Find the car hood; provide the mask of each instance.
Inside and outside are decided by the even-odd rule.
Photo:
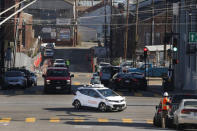
[[[110,97],[106,97],[106,99],[110,100],[119,101],[125,99],[121,96],[108,96]]]
[[[47,77],[46,80],[70,80],[70,77]]]

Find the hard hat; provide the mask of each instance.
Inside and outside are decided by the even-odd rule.
[[[164,94],[165,97],[168,97],[168,93],[166,91]]]

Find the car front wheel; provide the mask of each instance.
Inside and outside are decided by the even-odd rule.
[[[103,112],[105,112],[107,109],[107,107],[105,103],[100,103],[99,106],[99,110]]]
[[[74,108],[76,109],[80,109],[81,108],[81,104],[79,100],[75,100],[73,104]]]

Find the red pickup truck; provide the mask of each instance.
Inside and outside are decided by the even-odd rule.
[[[44,92],[47,93],[50,91],[60,91],[58,90],[62,91],[66,90],[67,91],[70,93],[71,93],[71,78],[75,76],[72,74],[71,76],[68,69],[64,67],[50,67],[48,68],[47,69],[47,70],[45,74],[43,74],[44,82]]]

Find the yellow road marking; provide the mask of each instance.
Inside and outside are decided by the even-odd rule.
[[[26,121],[28,123],[33,123],[37,120],[34,118],[26,118],[25,122]]]
[[[74,122],[84,122],[84,118],[80,117],[76,117],[75,119],[74,117]]]
[[[80,82],[74,82],[74,85],[80,85]]]
[[[100,118],[99,117],[98,122],[109,122],[109,120],[107,119]]]
[[[54,118],[50,118],[50,122],[55,123],[60,122],[60,119],[55,117]]]
[[[2,118],[0,121],[0,123],[9,123],[11,120],[11,118]]]
[[[121,120],[123,121],[121,122],[126,123],[132,123],[134,121],[131,119],[125,118]]]
[[[153,120],[147,120],[145,121],[149,124],[153,124]]]
[[[134,93],[134,95],[139,97],[143,96],[142,93]]]
[[[15,94],[18,95],[23,95],[24,93],[24,91],[15,91]]]

